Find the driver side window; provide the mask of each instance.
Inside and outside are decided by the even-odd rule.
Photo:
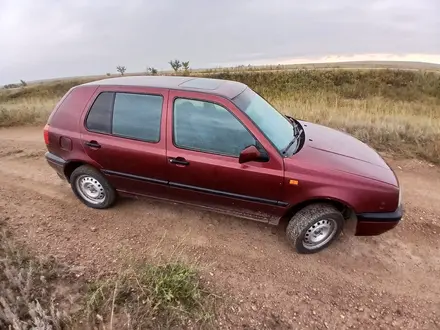
[[[257,145],[254,138],[238,119],[222,106],[210,102],[178,98],[174,100],[173,121],[173,133],[174,143],[177,147],[199,151],[230,156],[237,157],[243,149],[251,145]]]

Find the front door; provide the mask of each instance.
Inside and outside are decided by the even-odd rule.
[[[160,197],[166,196],[167,186],[166,168],[167,164],[165,145],[166,113],[168,91],[159,89],[149,89],[137,87],[120,87],[117,92],[108,90],[103,85],[97,91],[90,106],[90,110],[84,112],[82,120],[81,142],[86,153],[93,160],[115,188],[119,191]]]
[[[266,222],[279,217],[285,210],[286,203],[280,201],[283,186],[283,163],[281,159],[276,157],[263,147],[262,143],[255,138],[251,131],[244,126],[237,113],[233,114],[228,108],[233,107],[232,103],[220,97],[210,96],[208,101],[203,94],[180,91],[170,91],[170,95],[168,109],[167,152],[170,193],[174,198],[190,203],[204,206],[210,209],[259,220]],[[255,145],[263,152],[268,152],[269,160],[265,162],[252,162],[240,164],[238,158],[241,151],[249,145]]]

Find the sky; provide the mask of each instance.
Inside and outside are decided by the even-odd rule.
[[[125,65],[128,72],[142,72],[149,66],[161,69],[169,69],[168,61],[172,59],[188,60],[193,68],[225,66],[232,65],[320,62],[353,59],[404,59],[440,63],[440,0],[310,0],[304,1],[292,0],[132,0],[0,0],[0,84],[63,77],[116,73],[116,65]]]

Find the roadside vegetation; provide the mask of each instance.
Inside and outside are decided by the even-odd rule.
[[[39,258],[31,254],[9,234],[4,231],[0,233],[0,329],[22,330],[33,329],[121,329],[202,328],[210,326],[213,315],[214,296],[204,289],[196,269],[178,260],[148,264],[138,264],[126,267],[116,275],[98,279],[87,279],[81,274],[76,273],[74,268],[63,265],[52,258]]]
[[[319,68],[295,69],[279,66],[262,69],[242,66],[230,69],[190,70],[190,63],[172,59],[169,63],[173,74],[198,76],[236,80],[247,84],[265,97],[282,112],[297,118],[318,123],[346,131],[379,150],[400,156],[421,158],[436,163],[440,163],[440,76],[438,72],[418,70],[371,69],[335,68]],[[80,83],[91,80],[90,79],[62,80],[45,83],[21,85],[22,87],[0,91],[0,127],[30,124],[43,124],[56,103],[68,89]],[[168,74],[153,68],[147,68],[146,75]],[[125,73],[125,67],[120,66],[117,70],[121,76]]]

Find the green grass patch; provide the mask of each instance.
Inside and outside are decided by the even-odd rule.
[[[214,309],[215,296],[208,291],[201,282],[197,269],[179,261],[156,264],[138,263],[134,266],[126,267],[118,275],[88,282],[84,276],[78,276],[68,267],[57,262],[52,258],[40,258],[28,252],[27,248],[18,243],[4,230],[0,235],[0,329],[26,330],[31,329],[59,330],[64,329],[125,329],[200,328],[210,327],[214,316]]]
[[[209,323],[213,316],[213,296],[204,290],[196,270],[188,265],[181,263],[173,263],[161,265],[145,265],[135,269],[131,268],[123,272],[116,278],[94,283],[90,286],[87,301],[87,309],[89,317],[89,321],[95,324],[106,323],[117,328],[122,327],[121,322],[135,329],[184,327],[189,325],[200,327]]]

